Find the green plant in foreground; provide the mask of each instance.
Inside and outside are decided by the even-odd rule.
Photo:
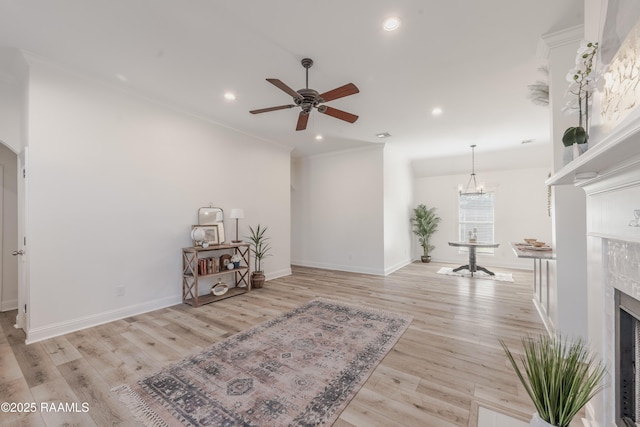
[[[601,382],[605,373],[605,368],[602,362],[589,354],[586,344],[580,339],[571,343],[558,337],[552,337],[542,335],[538,337],[527,336],[522,339],[524,353],[519,357],[525,372],[520,369],[513,355],[504,342],[499,340],[515,371],[533,402],[540,418],[554,426],[567,427],[573,418],[590,399],[603,389]]]

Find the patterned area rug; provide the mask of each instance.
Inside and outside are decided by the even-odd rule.
[[[336,420],[379,363],[391,349],[410,324],[412,317],[317,298],[303,306],[226,339],[201,352],[166,367],[131,386],[125,385],[113,389],[137,418],[148,426],[257,426],[329,426]]]
[[[473,276],[475,278],[488,279],[492,280],[514,282],[512,274],[508,273],[503,273],[495,272],[495,276],[492,276],[482,271],[476,271]],[[437,274],[442,274],[463,277],[471,277],[470,271],[466,270],[462,270],[458,272],[454,272],[453,268],[443,267],[437,271]]]

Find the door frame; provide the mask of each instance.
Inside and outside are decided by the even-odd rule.
[[[27,195],[28,193],[28,149],[26,146],[18,155],[18,167],[17,171],[18,175],[17,195],[18,221],[18,249],[23,251],[18,263],[18,311],[16,319],[15,327],[23,329],[28,338],[30,320],[29,309],[29,258],[27,249],[28,211]]]

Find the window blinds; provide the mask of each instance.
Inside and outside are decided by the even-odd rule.
[[[474,227],[476,229],[478,242],[494,242],[494,197],[493,193],[485,193],[481,195],[459,195],[459,240],[463,242],[468,241],[469,232],[473,232]],[[493,248],[478,248],[477,252],[494,254]]]

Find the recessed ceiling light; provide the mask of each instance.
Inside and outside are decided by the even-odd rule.
[[[386,138],[392,136],[387,132],[384,132],[376,134],[377,137],[380,138]]]
[[[126,82],[128,80],[124,75],[120,74],[116,74],[116,78],[117,78],[121,81]]]
[[[323,140],[323,136],[319,134],[315,136],[315,139],[319,141],[322,140]]]
[[[231,92],[227,92],[224,94],[224,98],[227,100],[235,100],[236,98],[235,94]]]
[[[383,24],[383,29],[386,31],[393,31],[399,28],[401,22],[399,17],[390,17],[385,20]]]
[[[438,107],[434,107],[432,111],[432,115],[437,116],[442,114],[443,112],[442,108]]]

